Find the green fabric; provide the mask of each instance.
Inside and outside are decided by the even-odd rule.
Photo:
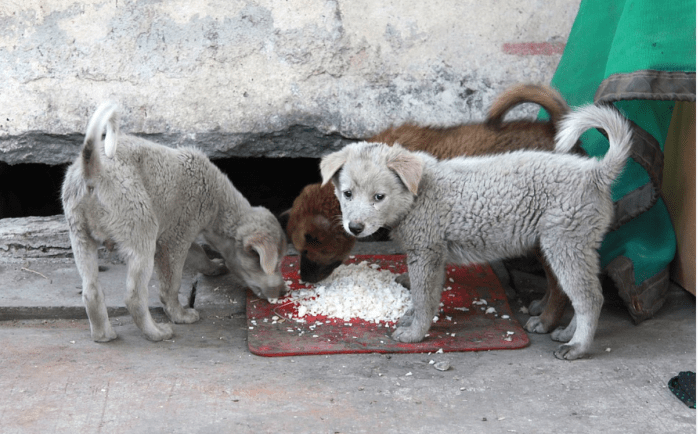
[[[679,0],[664,2],[656,0],[582,0],[579,11],[557,70],[552,80],[553,87],[557,88],[572,107],[593,103],[594,96],[601,82],[613,74],[627,73],[642,70],[680,71],[695,72],[695,1]],[[602,268],[619,255],[627,256],[634,263],[636,286],[662,271],[674,257],[676,246],[675,236],[668,212],[662,201],[658,201],[651,209],[615,231],[608,234],[600,250]],[[615,102],[616,107],[630,119],[651,134],[663,147],[675,102],[634,100]],[[649,176],[642,167],[630,159],[624,171],[613,186],[613,199],[617,201],[626,194],[649,182]],[[600,132],[591,130],[581,137],[583,148],[591,155],[600,156],[607,152],[608,142]],[[540,118],[546,118],[546,114],[541,113]]]

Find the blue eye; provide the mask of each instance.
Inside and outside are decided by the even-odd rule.
[[[375,194],[374,198],[376,202],[380,202],[381,201],[385,198],[385,194]]]

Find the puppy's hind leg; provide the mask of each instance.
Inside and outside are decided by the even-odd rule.
[[[154,253],[152,249],[150,251],[142,253],[133,253],[129,255],[127,277],[127,285],[126,306],[136,324],[142,331],[149,340],[156,341],[166,340],[171,338],[173,334],[172,326],[167,323],[156,323],[150,313],[148,306],[148,283],[153,272]]]
[[[537,255],[542,263],[547,277],[547,288],[545,296],[542,300],[532,302],[528,309],[530,314],[539,316],[532,316],[527,322],[524,328],[529,332],[540,333],[549,333],[559,322],[568,304],[568,298],[562,290],[554,273],[541,255]]]
[[[97,342],[107,342],[118,337],[112,326],[109,320],[104,298],[104,294],[102,289],[98,283],[98,242],[83,233],[74,233],[71,231],[70,236],[72,247],[77,268],[82,278],[82,297],[88,317],[90,325],[92,339]]]
[[[190,246],[185,263],[187,267],[188,267],[207,276],[216,276],[227,273],[229,271],[222,259],[210,259],[207,255],[203,247],[195,242],[192,242]]]
[[[546,305],[550,296],[550,291],[549,285],[542,299],[537,300],[533,300],[528,307],[528,313],[533,316],[539,315],[543,312]]]
[[[568,342],[558,347],[554,354],[556,358],[572,360],[582,357],[588,350],[592,344],[603,302],[602,288],[597,275],[599,259],[596,250],[592,247],[583,249],[574,247],[575,242],[562,242],[561,237],[557,244],[556,253],[545,250],[546,254],[562,288],[571,301],[574,309],[575,315],[568,327],[564,329],[555,330],[552,335],[553,340],[562,340],[571,337]]]
[[[184,263],[188,256],[188,248],[191,255],[193,251],[196,255],[200,254],[206,256],[201,247],[193,249],[194,244],[178,241],[166,241],[163,237],[158,242],[156,248],[155,261],[155,265],[159,280],[159,285],[160,299],[165,308],[165,311],[173,323],[195,323],[199,318],[199,314],[195,309],[189,308],[184,308],[180,303],[179,298],[179,294]]]
[[[575,313],[569,324],[565,327],[560,327],[555,330],[551,333],[551,339],[558,342],[569,342],[573,337],[576,330],[576,323],[577,325],[576,317]]]

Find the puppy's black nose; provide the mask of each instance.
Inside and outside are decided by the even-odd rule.
[[[349,226],[350,231],[355,235],[357,235],[363,231],[364,227],[365,227],[363,223],[350,222],[348,226]]]

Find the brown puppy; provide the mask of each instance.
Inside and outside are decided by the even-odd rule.
[[[516,85],[499,96],[490,109],[485,123],[466,124],[447,128],[424,127],[413,124],[406,124],[388,129],[368,139],[369,142],[398,143],[412,151],[426,151],[441,159],[458,157],[501,153],[520,149],[553,150],[557,123],[569,110],[569,106],[557,91],[547,86],[529,85]],[[284,213],[283,219],[287,218],[287,234],[301,256],[300,275],[303,281],[317,282],[326,277],[347,258],[355,242],[355,238],[346,233],[341,224],[341,210],[330,183],[323,187],[319,184],[313,184],[304,188],[293,204],[292,208]],[[548,280],[548,291],[543,299],[530,305],[531,314],[541,316],[531,318],[526,327],[529,331],[543,333],[551,331],[559,320],[567,303],[567,299],[546,263],[542,260]],[[522,121],[503,122],[503,117],[513,107],[526,102],[539,104],[550,114],[550,122]]]
[[[291,209],[285,212],[282,216],[287,218],[286,227],[288,237],[300,254],[300,276],[303,281],[316,283],[326,277],[347,258],[355,244],[356,239],[346,232],[342,226],[340,205],[334,193],[334,187],[330,184],[323,186],[318,183],[306,186],[295,200]]]
[[[445,128],[424,127],[413,124],[406,124],[388,129],[365,141],[385,143],[391,145],[397,142],[410,151],[422,151],[430,153],[439,159],[446,159],[461,156],[470,156],[502,153],[521,149],[553,151],[556,126],[564,115],[569,112],[569,107],[560,94],[550,87],[531,85],[516,85],[500,95],[490,109],[485,123],[468,124]],[[503,118],[508,111],[518,105],[527,102],[539,104],[550,114],[550,122],[536,122],[522,120],[503,123]]]

